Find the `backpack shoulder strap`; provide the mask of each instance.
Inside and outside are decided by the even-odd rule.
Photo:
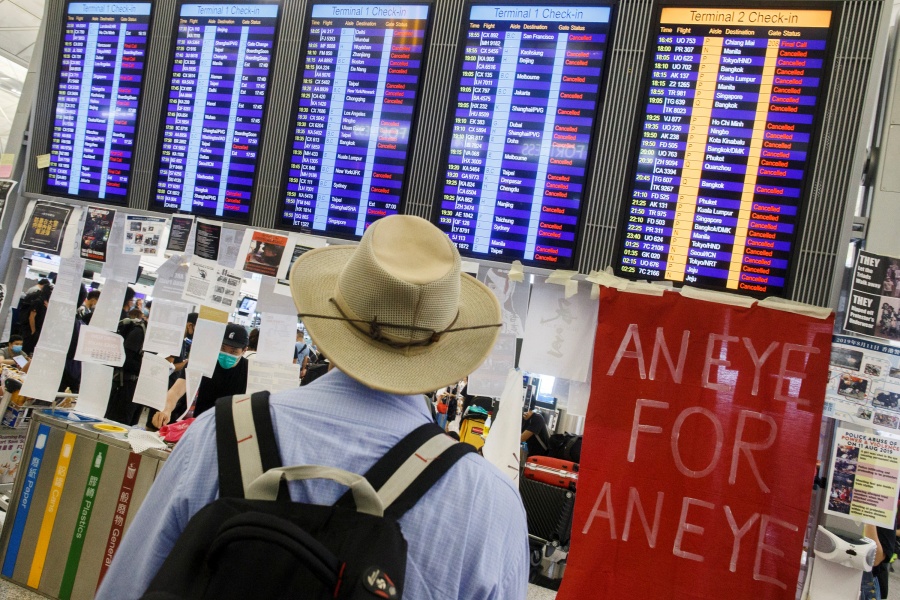
[[[215,413],[220,497],[244,498],[246,490],[255,479],[269,469],[281,467],[282,465],[269,409],[269,392],[263,391],[251,395],[238,395],[217,399]]]
[[[471,445],[458,443],[444,433],[440,427],[433,423],[427,423],[414,430],[389,451],[370,468],[365,477],[376,490],[385,508],[385,515],[398,519],[414,505],[464,455],[476,451]],[[337,503],[343,506],[352,506],[352,497],[348,491]]]
[[[467,454],[476,452],[475,448],[469,444],[457,442],[448,436],[442,435],[434,439],[445,438],[449,445],[432,445],[427,454],[424,446],[399,469],[378,492],[385,507],[385,515],[398,520],[410,509],[461,459]]]

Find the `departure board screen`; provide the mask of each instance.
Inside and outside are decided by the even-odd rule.
[[[513,5],[472,5],[469,11],[452,115],[447,163],[436,219],[464,255],[506,262],[516,260],[553,269],[572,266],[583,199],[610,25],[611,8],[561,5],[547,6]]]
[[[150,2],[133,3],[105,2],[94,3],[72,2],[67,4],[56,95],[54,119],[50,142],[50,166],[47,171],[45,192],[49,193],[121,204],[127,201],[138,110],[143,84],[143,75],[151,11]]]
[[[832,14],[829,10],[669,8],[662,9],[655,40],[635,173],[624,217],[624,230],[617,269],[620,274],[633,278],[682,282],[697,286],[734,290],[753,295],[779,295],[785,292],[801,209],[827,69],[828,45]]]
[[[294,133],[289,149],[282,226],[351,239],[361,237],[367,226],[378,219],[398,212],[402,198],[411,132],[418,101],[429,13],[429,5],[389,4],[365,5],[341,4],[313,4],[310,15],[305,56],[302,62]]]
[[[270,81],[280,6],[272,3],[241,4],[180,4],[165,118],[162,131],[156,194],[152,204],[154,208],[247,222],[251,208],[257,159],[262,137],[262,127]]]

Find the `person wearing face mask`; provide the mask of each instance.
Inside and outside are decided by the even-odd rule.
[[[23,349],[23,338],[19,335],[12,335],[10,337],[8,345],[0,351],[0,364],[14,366],[17,364],[14,357],[20,356],[29,359],[28,355],[24,354]]]
[[[216,400],[222,397],[246,393],[248,370],[248,361],[242,356],[248,345],[249,337],[247,330],[242,326],[232,323],[228,323],[219,354],[217,363],[211,378],[204,377],[198,389],[194,413],[195,417],[214,407]]]

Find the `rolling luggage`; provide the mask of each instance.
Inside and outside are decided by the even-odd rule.
[[[542,456],[529,457],[525,465],[524,476],[528,479],[561,488],[575,490],[578,476],[578,464],[560,459]]]
[[[529,535],[536,541],[558,547],[567,547],[570,541],[575,499],[576,494],[572,490],[550,485],[528,478],[520,478],[519,487],[523,503],[526,513]]]

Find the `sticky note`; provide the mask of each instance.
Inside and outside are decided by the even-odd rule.
[[[0,178],[8,178],[12,176],[12,170],[14,165],[15,159],[15,154],[9,153],[0,154]]]

